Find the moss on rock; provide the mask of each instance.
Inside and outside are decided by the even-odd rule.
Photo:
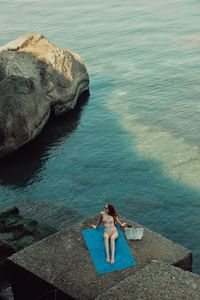
[[[56,232],[58,230],[50,225],[40,223],[35,220],[23,217],[20,213],[19,209],[15,206],[4,211],[0,211],[0,283],[3,276],[4,275],[8,276],[8,272],[6,270],[6,266],[5,264],[6,258],[12,254],[21,250],[35,242],[40,240]]]

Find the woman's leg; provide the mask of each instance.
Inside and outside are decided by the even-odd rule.
[[[115,261],[115,241],[118,237],[118,234],[117,229],[112,235],[110,238],[111,248],[111,258],[110,263],[112,263],[112,265]]]
[[[106,233],[104,233],[104,243],[106,255],[106,261],[109,262],[110,262],[109,246],[109,235]]]

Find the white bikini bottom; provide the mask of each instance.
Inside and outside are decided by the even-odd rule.
[[[104,227],[104,231],[109,234],[113,234],[115,231],[115,227]]]

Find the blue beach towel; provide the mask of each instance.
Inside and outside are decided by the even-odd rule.
[[[119,235],[117,241],[116,239],[115,256],[115,262],[116,263],[112,264],[106,262],[106,256],[104,246],[104,239],[103,235],[104,229],[103,226],[100,227],[96,229],[86,229],[82,231],[83,236],[95,266],[98,273],[101,274],[114,271],[119,270],[130,267],[136,265],[136,262],[128,246],[126,241],[123,236],[118,226],[116,226]]]

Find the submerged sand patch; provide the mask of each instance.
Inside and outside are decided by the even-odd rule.
[[[194,188],[200,189],[200,148],[196,145],[191,145],[186,142],[183,137],[178,137],[167,131],[159,125],[146,125],[141,122],[137,113],[133,113],[133,107],[130,108],[130,104],[125,101],[122,101],[124,96],[126,96],[126,91],[120,90],[116,90],[112,95],[110,99],[107,103],[107,107],[118,114],[120,122],[123,128],[134,136],[134,148],[140,155],[158,161],[160,163],[164,173],[174,179],[182,182]]]

